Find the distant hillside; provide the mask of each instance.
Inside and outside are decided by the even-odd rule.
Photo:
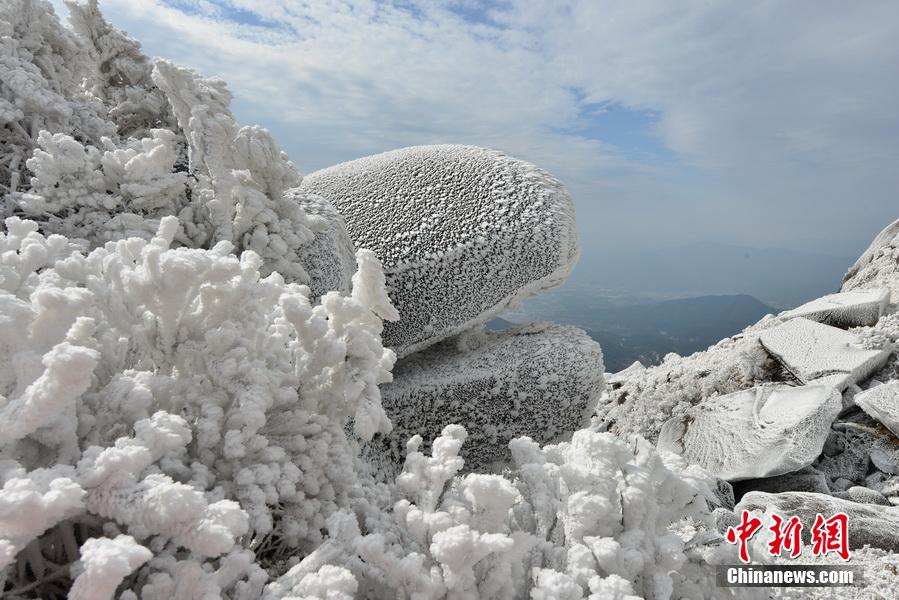
[[[777,310],[746,294],[728,295],[714,295],[659,301],[631,298],[629,304],[619,298],[613,301],[600,297],[584,297],[569,294],[556,298],[557,302],[543,306],[539,313],[527,313],[526,317],[532,319],[546,319],[581,327],[600,343],[603,350],[606,370],[610,372],[621,370],[637,359],[646,365],[659,363],[666,353],[673,352],[685,355],[704,349],[756,322],[764,316]],[[502,329],[508,324],[508,320],[498,319],[487,326],[491,328]],[[519,321],[523,315],[519,313],[514,316]]]
[[[775,248],[755,248],[709,243],[697,243],[690,245],[636,253],[623,253],[617,256],[583,257],[566,285],[572,289],[597,285],[637,293],[664,293],[692,296],[711,294],[749,294],[773,306],[788,308],[835,291],[845,272],[854,262],[854,256],[836,256]]]

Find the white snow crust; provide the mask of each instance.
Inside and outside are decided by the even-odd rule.
[[[890,290],[883,288],[860,289],[828,295],[809,302],[779,315],[783,319],[802,317],[818,322],[842,328],[874,325],[885,312],[890,302]]]
[[[681,455],[690,462],[701,465],[714,475],[729,481],[753,478],[771,477],[798,470],[812,463],[820,454],[831,425],[842,407],[841,395],[830,386],[760,386],[749,390],[712,398],[665,423],[659,435],[658,448]]]
[[[851,333],[803,318],[796,318],[761,333],[759,340],[766,350],[798,379],[807,384],[831,385],[842,392],[849,386],[865,379],[885,365],[892,351],[892,347],[888,345],[880,349],[864,349],[860,339]]]

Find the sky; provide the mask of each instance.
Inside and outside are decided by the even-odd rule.
[[[388,1],[290,0],[100,0],[106,18],[141,42],[147,55],[165,57],[226,81],[235,97],[232,107],[240,123],[265,125],[304,173],[365,155],[416,144],[461,143],[493,147],[547,169],[568,185],[576,204],[586,267],[640,249],[709,241],[754,247],[780,247],[834,255],[859,254],[878,231],[899,216],[899,3],[892,1],[613,1],[512,0],[496,2],[417,0]]]

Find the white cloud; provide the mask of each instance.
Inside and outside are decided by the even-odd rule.
[[[867,238],[894,216],[891,204],[899,181],[894,165],[899,157],[899,77],[899,5],[891,2],[862,2],[850,6],[835,2],[560,2],[549,0],[513,0],[483,10],[477,3],[236,0],[224,3],[105,0],[100,5],[111,21],[141,40],[150,53],[163,55],[229,81],[241,119],[267,124],[297,164],[306,170],[401,145],[452,141],[494,146],[543,165],[568,182],[576,194],[585,232],[612,226],[605,237],[617,242],[643,233],[663,240],[731,236],[736,240],[771,244],[794,235],[809,238]],[[671,165],[643,164],[603,140],[572,133],[596,104],[610,102],[659,114],[657,135],[678,159]]]

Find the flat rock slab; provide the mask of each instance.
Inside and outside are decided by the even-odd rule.
[[[839,512],[845,513],[849,519],[848,544],[851,549],[861,548],[866,545],[893,551],[899,551],[899,508],[894,507],[859,503],[823,494],[804,492],[788,492],[777,494],[770,494],[762,492],[750,492],[745,495],[735,508],[737,515],[743,510],[773,511],[785,518],[796,515],[804,525],[802,534],[806,542],[810,538],[812,525],[818,512],[826,518]]]
[[[899,381],[893,381],[882,385],[877,386],[858,394],[854,398],[855,404],[890,430],[895,435],[899,436]]]
[[[525,435],[542,444],[552,442],[588,423],[604,386],[604,372],[600,347],[582,330],[568,326],[541,324],[494,332],[474,332],[448,340],[397,362],[393,372],[394,381],[381,386],[382,404],[394,427],[390,434],[376,436],[366,451],[376,468],[401,466],[405,457],[405,444],[411,436],[418,434],[428,443],[448,424],[461,424],[467,429],[468,439],[461,450],[466,470],[482,470],[494,461],[510,459],[508,444],[512,438]]]
[[[384,267],[390,298],[400,314],[400,321],[384,324],[383,341],[401,357],[490,320],[514,302],[562,283],[573,267],[579,254],[573,202],[562,184],[547,173],[530,164],[487,149],[470,146],[440,145],[412,147],[371,156],[319,170],[305,177],[299,189],[321,195],[335,205],[344,218],[355,247],[373,250]]]
[[[821,323],[843,328],[874,325],[886,311],[890,301],[890,291],[885,288],[855,290],[828,295],[817,299],[781,314],[779,318],[786,319],[802,317]]]
[[[881,349],[866,349],[861,347],[859,338],[844,330],[800,317],[793,319],[760,333],[759,340],[763,347],[791,373],[802,382],[808,384],[832,385],[842,392],[850,385],[863,381],[874,372],[884,366],[892,350],[888,347]]]
[[[833,422],[841,408],[841,395],[829,386],[760,386],[752,389],[707,399],[681,416],[672,418],[664,424],[659,435],[658,448],[682,455],[690,462],[700,465],[718,477],[730,481],[771,477],[798,470],[811,464],[820,454]]]

